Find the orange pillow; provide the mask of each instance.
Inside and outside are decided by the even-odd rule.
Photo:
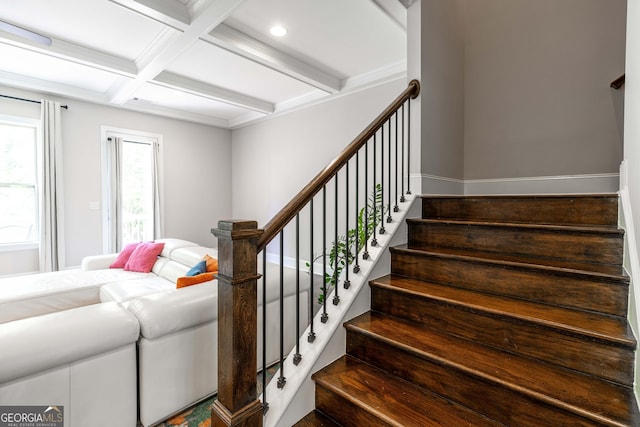
[[[206,282],[214,279],[214,272],[208,272],[206,273],[202,273],[195,276],[189,276],[179,277],[177,280],[177,289]]]
[[[218,270],[218,260],[215,258],[213,258],[207,254],[202,258],[206,261],[206,268],[207,272],[217,272]]]

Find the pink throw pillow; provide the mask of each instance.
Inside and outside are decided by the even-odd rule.
[[[148,273],[152,270],[153,266],[164,247],[164,242],[157,243],[151,242],[145,242],[139,244],[135,249],[129,258],[123,270],[129,271],[142,272]]]
[[[110,266],[110,268],[124,268],[131,255],[140,243],[139,241],[135,243],[129,243],[121,250],[116,259]]]

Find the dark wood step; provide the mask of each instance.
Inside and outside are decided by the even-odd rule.
[[[352,356],[463,405],[509,426],[525,426],[540,425],[540,419],[544,420],[544,425],[559,426],[631,426],[630,415],[635,402],[632,387],[626,387],[528,358],[511,354],[426,328],[414,323],[375,312],[369,312],[347,322],[347,353]]]
[[[406,247],[392,247],[391,252],[391,273],[397,275],[494,294],[503,295],[538,302],[621,316],[626,316],[628,305],[629,276],[607,274],[499,260],[493,260],[477,257],[407,249]]]
[[[504,426],[464,407],[435,394],[404,381],[386,372],[348,356],[343,356],[312,376],[316,383],[316,408],[345,427],[380,426],[413,426],[417,427],[446,426],[467,426],[472,427],[495,426]]]
[[[452,219],[478,221],[501,222],[538,223],[566,225],[587,225],[616,226],[618,219],[618,194],[602,194],[600,195],[539,195],[517,196],[457,196],[423,197],[422,202],[422,217],[434,219]]]
[[[371,290],[371,309],[409,320],[418,322],[437,330],[445,330],[451,334],[480,342],[507,351],[535,358],[626,385],[632,383],[635,340],[625,319],[507,298],[390,275],[370,282]]]
[[[623,256],[623,231],[615,228],[538,225],[507,223],[491,223],[445,220],[407,219],[409,233],[407,246],[412,249],[435,251],[463,254],[472,254],[477,257],[495,258],[530,263],[615,274],[620,274]]]
[[[340,427],[340,425],[336,423],[328,417],[316,410],[312,411],[294,425],[294,427]]]

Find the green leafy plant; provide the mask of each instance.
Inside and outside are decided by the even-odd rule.
[[[328,294],[333,286],[336,286],[338,279],[344,269],[347,265],[347,256],[351,265],[357,255],[363,248],[368,237],[372,236],[377,225],[382,222],[386,209],[381,206],[382,194],[382,188],[380,184],[376,184],[368,198],[367,205],[359,210],[358,214],[356,227],[348,230],[346,235],[339,236],[337,242],[335,240],[331,245],[330,249],[326,254],[327,266],[332,269],[331,273],[325,273],[325,282]],[[324,303],[325,294],[321,293],[318,297],[318,304]],[[313,263],[323,258],[325,254],[321,254],[314,257]],[[306,262],[306,266],[310,269],[310,263]]]

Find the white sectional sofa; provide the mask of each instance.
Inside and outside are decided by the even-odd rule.
[[[101,425],[136,426],[135,419],[145,426],[152,425],[217,391],[217,280],[178,289],[175,282],[207,254],[215,258],[218,251],[178,239],[160,239],[165,245],[150,273],[139,273],[108,268],[118,254],[89,256],[84,259],[80,269],[0,279],[0,346],[15,349],[0,356],[0,405],[64,404],[69,426]],[[284,301],[285,349],[291,349],[295,342],[295,270],[286,267]],[[267,264],[267,328],[276,331],[279,326],[279,265]],[[114,401],[122,421],[102,423],[100,412],[89,413],[95,406],[78,404],[89,399],[96,405]],[[36,357],[30,356],[31,343],[54,342],[57,334],[65,334],[64,355],[42,351]],[[303,330],[307,320],[308,277],[302,278],[300,317]],[[58,381],[54,377],[61,372],[73,372],[83,386]],[[279,342],[269,343],[267,347],[267,365],[279,357]],[[82,394],[88,385],[104,391],[107,395]],[[110,367],[97,371],[91,368],[95,358]],[[262,296],[259,300],[259,332],[261,328]],[[110,397],[111,385],[122,391]],[[261,367],[262,359],[260,351],[257,365]],[[73,422],[90,418],[91,422]],[[103,402],[93,402],[94,396]]]

